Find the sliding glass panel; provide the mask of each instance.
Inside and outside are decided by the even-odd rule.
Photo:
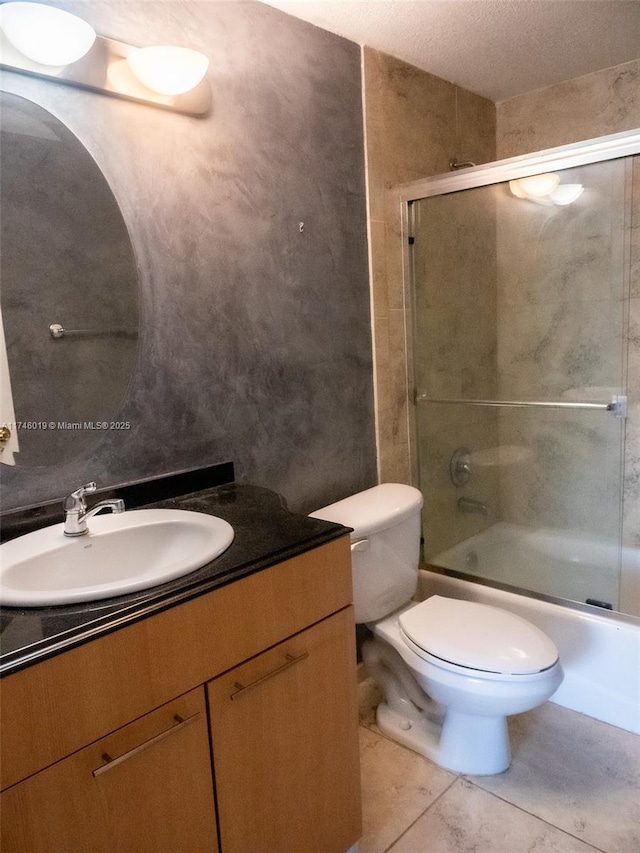
[[[421,486],[425,496],[424,516],[425,560],[431,564],[542,594],[620,609],[619,590],[622,552],[620,546],[621,481],[620,448],[624,422],[598,410],[538,410],[518,408],[483,409],[462,404],[424,404],[418,411]]]
[[[413,264],[414,362],[420,483],[424,496],[425,558],[432,563],[539,593],[620,608],[622,488],[623,467],[626,324],[628,314],[631,159],[597,163],[522,181],[479,187],[412,202]]]

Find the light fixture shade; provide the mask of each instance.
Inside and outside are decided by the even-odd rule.
[[[583,185],[579,183],[572,184],[564,184],[560,185],[553,191],[549,195],[549,197],[554,204],[562,206],[570,204],[577,200],[581,196],[584,191]]]
[[[85,21],[63,10],[37,3],[25,2],[9,2],[0,6],[0,26],[6,38],[21,54],[34,62],[44,65],[57,67],[69,65],[81,59],[93,46],[96,36],[94,29]]]
[[[179,95],[190,91],[200,83],[206,73],[209,63],[208,58],[197,51],[187,48],[168,46],[150,46],[133,50],[127,59],[131,69],[140,82],[153,91],[165,95]]]
[[[560,181],[559,175],[553,173],[546,173],[523,178],[509,182],[509,186],[512,193],[520,198],[525,198],[534,199],[547,196],[557,188]]]

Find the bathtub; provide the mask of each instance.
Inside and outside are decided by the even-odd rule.
[[[438,566],[544,595],[587,603],[596,603],[629,613],[640,613],[640,602],[620,601],[620,577],[640,573],[640,548],[619,548],[616,543],[572,532],[552,529],[537,529],[500,522],[429,560]]]
[[[498,522],[486,532],[468,539],[430,561],[445,571],[421,569],[418,596],[422,600],[434,594],[476,601],[504,608],[529,620],[552,638],[558,648],[565,674],[564,680],[551,701],[640,735],[640,619],[605,610],[561,604],[491,586],[491,582],[504,583],[550,595],[576,598],[576,576],[586,597],[609,602],[617,589],[619,549],[607,549],[606,543],[585,541],[558,531],[536,530]],[[630,561],[628,568],[640,570],[639,549],[626,549],[623,559]],[[487,579],[480,583],[445,574],[447,569]],[[596,578],[595,565],[606,567],[602,579]],[[571,595],[564,592],[570,575],[573,583]]]

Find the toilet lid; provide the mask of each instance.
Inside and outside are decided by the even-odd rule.
[[[557,649],[549,637],[525,619],[496,607],[463,600],[433,596],[420,604],[405,611],[399,617],[401,632],[417,646],[429,654],[459,666],[488,672],[506,674],[531,674],[552,666],[558,659]]]

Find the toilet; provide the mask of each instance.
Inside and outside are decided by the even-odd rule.
[[[532,709],[547,700],[562,682],[563,674],[555,644],[540,629],[513,613],[488,605],[435,595],[421,602],[413,601],[418,579],[422,494],[415,488],[400,484],[382,484],[310,513],[314,517],[353,527],[351,542],[355,620],[368,626],[374,637],[364,642],[362,653],[366,670],[382,688],[386,699],[377,707],[377,723],[382,733],[450,770],[471,775],[492,775],[506,770],[511,762],[506,717]]]

